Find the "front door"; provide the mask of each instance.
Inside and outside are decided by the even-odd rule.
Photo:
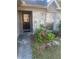
[[[29,32],[33,29],[31,28],[32,26],[32,12],[30,11],[24,11],[22,12],[23,24],[23,31],[25,32]]]

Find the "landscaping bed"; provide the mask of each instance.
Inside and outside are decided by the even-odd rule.
[[[61,55],[61,43],[60,43],[61,41],[60,41],[60,38],[57,38],[57,36],[53,32],[50,32],[49,30],[45,29],[45,27],[42,26],[40,26],[40,28],[35,31],[34,34],[32,35],[32,59],[61,59],[60,55]],[[57,39],[56,39],[57,38]]]
[[[43,49],[45,50],[40,51],[36,49],[36,45],[38,44],[34,43],[33,42],[32,49],[32,59],[61,59],[61,49],[60,45],[54,45],[48,48]]]

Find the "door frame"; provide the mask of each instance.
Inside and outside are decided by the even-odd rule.
[[[22,27],[23,25],[24,19],[23,18],[23,14],[29,14],[30,16],[30,21],[29,19],[30,23],[30,32],[34,31],[33,30],[33,24],[32,15],[32,11],[21,11],[22,13]],[[24,33],[24,28],[23,31]],[[28,32],[27,30],[26,32]]]

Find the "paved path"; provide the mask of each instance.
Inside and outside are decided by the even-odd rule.
[[[29,34],[25,35],[26,34],[22,35],[21,35],[17,42],[17,59],[32,59],[32,53],[31,46],[30,35]]]

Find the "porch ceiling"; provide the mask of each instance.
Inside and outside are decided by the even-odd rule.
[[[19,2],[18,5],[18,6],[22,6],[23,8],[23,6],[30,7],[36,7],[43,8],[47,8],[47,6],[50,6],[54,0],[16,0]]]

